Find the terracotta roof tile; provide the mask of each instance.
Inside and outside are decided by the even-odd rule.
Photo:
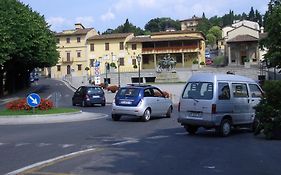
[[[89,38],[88,40],[96,40],[111,39],[120,39],[128,37],[128,36],[134,34],[132,33],[118,33],[114,34],[110,34],[100,35],[96,35],[94,36]]]
[[[233,38],[228,40],[227,43],[244,42],[257,42],[258,40],[259,39],[250,35],[239,35]]]
[[[86,35],[89,31],[95,29],[93,28],[86,28],[84,29],[78,29],[71,31],[71,30],[69,31],[65,31],[54,34],[57,36],[64,36],[79,35]]]

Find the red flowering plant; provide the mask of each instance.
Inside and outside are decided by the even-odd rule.
[[[11,110],[15,110],[13,111],[20,110],[30,110],[32,109],[27,103],[25,98],[21,99],[18,99],[10,102],[6,104],[6,109]],[[53,108],[54,107],[53,102],[47,99],[41,99],[41,101],[38,107],[38,109],[43,110],[48,110]]]

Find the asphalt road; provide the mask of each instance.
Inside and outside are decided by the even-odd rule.
[[[140,120],[126,117],[117,122],[112,121],[109,117],[91,121],[70,123],[30,125],[6,126],[0,126],[0,174],[4,174],[29,165],[63,155],[91,148],[95,149],[94,151],[50,164],[39,168],[30,170],[24,174],[93,174],[97,175],[112,174],[134,174],[138,175],[149,174],[153,175],[158,174],[197,174],[201,175],[210,174],[235,174],[279,175],[281,171],[280,163],[281,161],[281,141],[268,141],[261,137],[254,137],[253,134],[246,130],[236,130],[230,137],[222,138],[218,136],[212,131],[199,130],[198,134],[194,136],[188,135],[183,128],[176,121],[177,112],[175,109],[171,118],[155,118],[148,122],[141,122]],[[39,82],[43,89],[39,90],[39,94],[47,97],[55,91],[61,92],[63,101],[58,103],[62,106],[72,105],[70,100],[72,92],[65,85],[53,80],[47,79]],[[103,107],[88,107],[82,109],[90,112],[98,112],[110,115],[110,104]]]

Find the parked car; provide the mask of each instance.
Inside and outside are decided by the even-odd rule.
[[[82,106],[83,107],[90,106],[96,104],[101,104],[101,106],[105,106],[106,102],[105,96],[104,92],[102,88],[98,86],[82,86],[77,89],[72,98],[72,102],[73,106],[77,105],[78,104]]]
[[[249,78],[237,75],[229,74],[198,73],[193,75],[188,81],[181,95],[178,107],[179,115],[178,122],[185,127],[186,131],[194,135],[199,127],[203,127],[207,129],[211,128],[215,128],[220,135],[225,136],[229,135],[233,126],[240,126],[255,127],[255,111],[254,107],[259,103],[263,95],[263,92],[260,86],[253,80]]]
[[[206,58],[206,65],[211,65],[213,63],[212,59],[208,58]]]
[[[150,120],[151,116],[162,116],[171,117],[172,109],[173,111],[172,101],[164,95],[162,91],[158,88],[153,86],[147,85],[128,85],[128,86],[120,88],[117,93],[114,99],[112,106],[112,119],[115,121],[119,121],[122,115],[126,115],[133,116],[141,118],[143,122]]]

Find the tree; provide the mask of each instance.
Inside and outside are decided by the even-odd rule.
[[[213,47],[216,43],[217,46],[218,40],[222,38],[222,32],[220,27],[218,26],[214,26],[210,28],[208,32],[207,39],[210,45],[211,44]]]
[[[269,4],[265,22],[265,29],[268,33],[268,36],[262,42],[263,45],[268,48],[268,51],[265,57],[270,62],[272,66],[281,65],[281,52],[280,47],[281,49],[281,42],[280,44],[281,38],[281,34],[280,36],[281,30],[281,22],[280,24],[281,16],[281,1],[279,0],[271,0]]]
[[[151,19],[145,26],[145,30],[151,32],[155,32],[166,31],[166,29],[170,28],[174,28],[176,30],[180,30],[181,26],[180,22],[178,21],[176,21],[170,18],[154,18],[156,19]]]
[[[202,31],[200,32],[204,33],[205,37],[206,35],[207,37],[208,31],[211,27],[211,24],[207,18],[202,18],[202,20],[200,20],[197,27],[197,31]]]
[[[0,96],[2,92],[3,73],[6,72],[6,89],[10,92],[29,86],[29,74],[35,67],[47,67],[55,65],[58,59],[58,53],[56,49],[56,39],[54,33],[50,29],[43,16],[34,11],[29,7],[16,0],[2,0],[0,3],[0,22],[1,26],[0,31],[0,40],[6,43],[1,42],[0,49],[0,60],[2,68],[0,74]]]
[[[141,29],[141,28],[134,26],[132,23],[131,24],[127,18],[124,24],[119,26],[115,29],[108,29],[102,34],[107,34],[122,33],[134,33],[136,35],[143,35],[145,33],[144,30]]]
[[[248,16],[248,20],[253,21],[255,21],[255,12],[253,8],[252,6]]]

